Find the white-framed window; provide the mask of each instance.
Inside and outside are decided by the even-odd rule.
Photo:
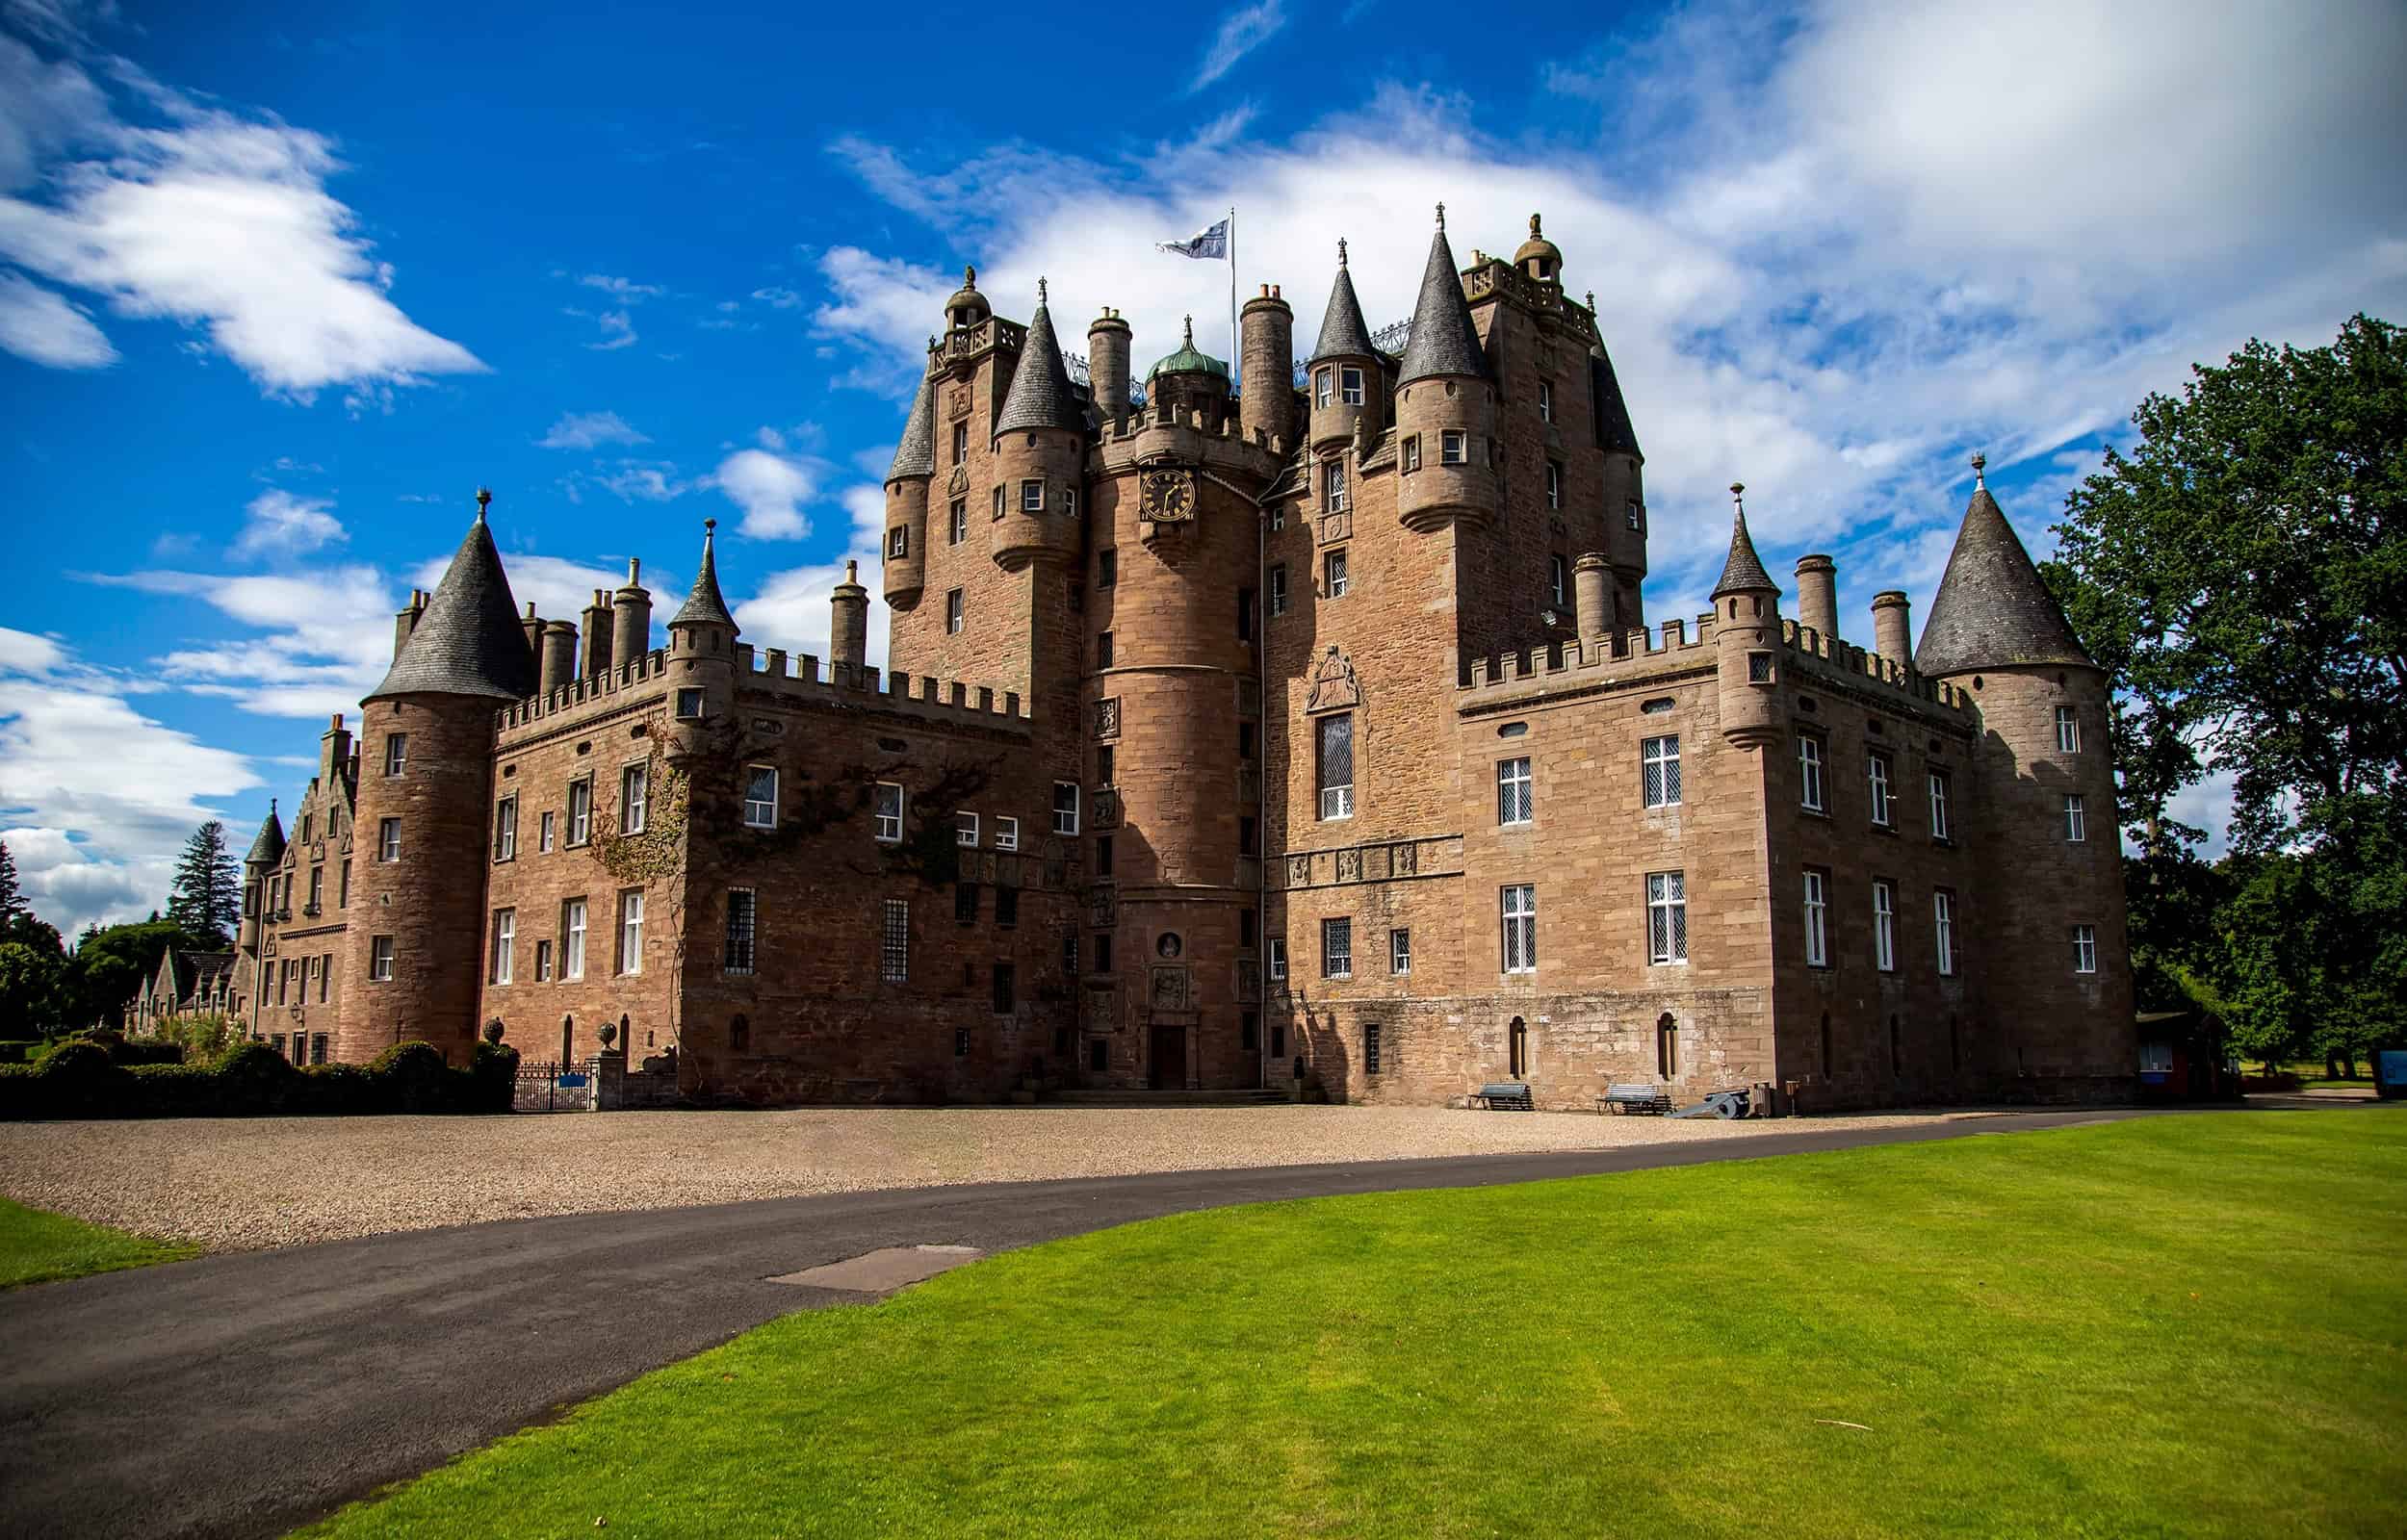
[[[566,900],[563,905],[562,929],[563,939],[562,977],[566,980],[580,980],[585,976],[587,938],[587,901],[582,897]]]
[[[1286,612],[1288,596],[1287,570],[1283,564],[1271,566],[1268,573],[1267,603],[1267,614],[1272,617],[1281,616]]]
[[[556,813],[547,809],[539,815],[538,853],[550,853],[555,850],[556,842]]]
[[[506,985],[513,982],[514,970],[515,911],[509,908],[494,911],[491,932],[491,957],[490,979],[494,985]]]
[[[1951,978],[1955,973],[1956,958],[1954,912],[1954,895],[1945,889],[1934,892],[1933,906],[1935,956],[1938,975]]]
[[[535,943],[535,977],[537,982],[550,982],[554,975],[554,942],[548,938],[538,938]]]
[[[1800,805],[1806,811],[1825,811],[1824,778],[1824,746],[1819,738],[1801,734],[1798,742],[1800,777]]]
[[[571,847],[584,845],[590,838],[592,785],[590,777],[584,777],[571,783],[568,789],[568,814],[567,842]]]
[[[1330,551],[1325,557],[1326,586],[1327,596],[1332,599],[1342,597],[1347,593],[1349,585],[1349,571],[1348,552],[1342,549]]]
[[[1352,975],[1351,918],[1324,918],[1321,923],[1322,937],[1322,976],[1329,978],[1348,978]]]
[[[679,720],[701,720],[706,714],[706,691],[698,687],[683,687],[676,690],[675,714]]]
[[[1643,803],[1645,808],[1675,807],[1682,803],[1682,783],[1679,737],[1674,734],[1643,739],[1642,746]]]
[[[518,802],[516,796],[512,795],[500,800],[497,806],[495,825],[494,856],[495,861],[506,861],[514,859],[516,853]],[[314,878],[312,903],[316,901]]]
[[[881,843],[899,843],[903,837],[904,789],[899,783],[879,783],[874,785],[874,819],[875,838]]]
[[[1409,474],[1417,471],[1421,465],[1421,449],[1419,435],[1413,434],[1403,438],[1400,451],[1402,471]]]
[[[1567,608],[1571,602],[1571,594],[1568,560],[1559,552],[1549,557],[1549,581],[1550,603],[1559,609]]]
[[[1686,910],[1684,871],[1648,873],[1645,880],[1648,915],[1648,960],[1650,963],[1679,963],[1688,960],[1688,927]]]
[[[999,482],[992,489],[993,519],[999,520],[1004,517],[1005,512],[1006,487]]]
[[[1497,818],[1500,825],[1526,825],[1532,821],[1534,808],[1531,758],[1524,757],[1500,760],[1497,765]]]
[[[1459,465],[1467,463],[1467,431],[1456,429],[1445,429],[1440,432],[1441,465]]]
[[[1887,828],[1891,826],[1894,814],[1890,757],[1884,753],[1874,751],[1867,754],[1867,782],[1870,804],[1870,821],[1875,827]]]
[[[881,976],[887,982],[907,982],[908,976],[910,932],[908,901],[899,899],[886,899],[883,905],[881,938]]]
[[[995,819],[995,846],[997,851],[1015,851],[1019,849],[1019,822],[1016,816],[998,816]]]
[[[966,629],[966,601],[964,589],[957,588],[947,592],[945,628],[948,634],[960,634]]]
[[[407,757],[407,733],[396,732],[386,735],[384,757],[384,775],[389,778],[398,778],[405,773]]]
[[[645,894],[641,888],[624,890],[619,899],[618,972],[623,975],[636,975],[642,973],[643,954]]]
[[[387,817],[379,820],[378,832],[377,860],[381,862],[389,863],[399,860],[401,850],[401,820],[397,817]]]
[[[372,982],[391,982],[395,975],[395,938],[389,936],[372,937],[372,950],[369,975]]]
[[[1553,393],[1551,383],[1541,379],[1537,386],[1537,397],[1539,412],[1541,422],[1551,424],[1554,420]]]
[[[1502,969],[1507,974],[1534,973],[1537,965],[1537,911],[1534,885],[1509,885],[1500,889]]]
[[[966,420],[952,424],[952,449],[951,463],[957,466],[966,462],[969,451],[969,424]]]
[[[757,941],[757,892],[752,888],[738,887],[728,890],[724,958],[724,969],[728,974],[749,975],[755,971]]]
[[[889,530],[887,552],[890,559],[901,559],[908,555],[908,527],[904,526],[895,526]]]
[[[1065,487],[1062,496],[1062,504],[1065,517],[1075,519],[1079,514],[1078,489],[1074,487]]]
[[[1643,521],[1642,503],[1636,500],[1626,500],[1625,504],[1625,520],[1627,528],[1634,531],[1642,531]]]
[[[1286,947],[1283,937],[1273,937],[1268,939],[1266,947],[1266,963],[1269,978],[1275,982],[1283,982],[1288,977],[1288,970]]]
[[[2079,843],[2085,842],[2085,806],[2083,795],[2067,793],[2063,797],[2063,807],[2066,842]]]
[[[1811,966],[1828,966],[1827,917],[1827,876],[1822,871],[1809,869],[1803,873],[1803,902],[1807,963]]]
[[[1559,510],[1562,506],[1562,491],[1563,470],[1559,463],[1548,460],[1545,469],[1545,484],[1546,505],[1550,510]]]
[[[2059,706],[2055,708],[2055,722],[2058,752],[2069,754],[2081,752],[2080,721],[2076,708],[2070,706]]]
[[[1411,970],[1411,934],[1409,928],[1392,928],[1389,935],[1390,946],[1390,971],[1392,975],[1409,975]]]
[[[2097,950],[2095,926],[2082,924],[2073,926],[2074,971],[2083,975],[2097,972]]]
[[[1365,403],[1364,375],[1360,367],[1348,365],[1340,367],[1340,402],[1350,406],[1359,406]]]
[[[1022,479],[1020,484],[1020,506],[1022,512],[1041,512],[1045,505],[1045,483],[1040,479]]]
[[[1320,819],[1351,818],[1355,810],[1353,732],[1351,712],[1320,717],[1315,732],[1316,778]]]
[[[747,767],[743,820],[746,827],[763,830],[775,829],[778,817],[779,773],[775,767],[755,765]]]
[[[1331,511],[1343,511],[1348,505],[1348,486],[1346,466],[1342,457],[1333,457],[1323,462],[1323,481],[1324,506]]]
[[[1080,828],[1080,789],[1074,782],[1054,782],[1053,786],[1051,817],[1051,826],[1054,834],[1064,835],[1077,835]]]
[[[967,542],[967,519],[966,499],[955,499],[949,504],[948,526],[948,543],[957,546]]]
[[[972,811],[956,811],[956,842],[958,846],[973,848],[979,844],[979,815]]]
[[[1322,367],[1314,372],[1314,403],[1316,407],[1325,408],[1333,404],[1334,398],[1334,370],[1330,367]]]
[[[621,793],[622,834],[631,835],[643,833],[647,826],[648,803],[648,766],[635,763],[623,768]]]
[[[1951,837],[1948,776],[1943,772],[1933,771],[1928,774],[1928,794],[1931,837],[1935,840],[1946,841]]]
[[[1895,895],[1893,884],[1886,880],[1875,880],[1872,885],[1872,890],[1876,964],[1878,971],[1891,972],[1896,970]]]

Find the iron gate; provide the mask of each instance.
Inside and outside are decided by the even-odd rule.
[[[513,1111],[523,1113],[569,1112],[594,1111],[596,1103],[597,1060],[568,1063],[522,1064],[517,1071],[513,1098]]]

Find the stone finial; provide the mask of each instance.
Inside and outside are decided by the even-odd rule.
[[[1041,275],[1037,282],[1038,295],[1040,305],[1045,305],[1048,301],[1048,280]]]
[[[1183,330],[1183,339],[1184,346],[1189,349],[1193,349],[1192,317],[1190,313],[1184,318]]]
[[[481,486],[477,490],[476,499],[479,509],[478,522],[481,523],[485,521],[487,507],[492,500],[492,495],[489,488]]]
[[[1976,473],[1976,480],[1977,490],[1985,489],[1985,453],[1976,452],[1971,458],[1971,463]]]
[[[1346,238],[1340,237],[1337,243],[1337,250],[1340,268],[1345,269],[1348,264],[1348,252]]]
[[[976,271],[974,265],[965,264],[963,287],[969,290],[974,290],[975,286]]]
[[[1436,221],[1437,230],[1442,232],[1445,228],[1445,207],[1442,201],[1436,204]]]
[[[1743,494],[1745,489],[1743,483],[1734,481],[1730,485],[1729,490],[1740,512],[1743,513]]]
[[[1587,308],[1593,313],[1595,307],[1595,300],[1593,291],[1587,291],[1585,296]]]
[[[1537,240],[1541,238],[1541,226],[1540,214],[1533,213],[1528,220],[1531,240]]]

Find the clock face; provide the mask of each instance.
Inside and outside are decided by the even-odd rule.
[[[1143,508],[1148,517],[1159,521],[1186,520],[1193,517],[1194,494],[1191,479],[1186,472],[1173,470],[1150,472],[1144,480]]]

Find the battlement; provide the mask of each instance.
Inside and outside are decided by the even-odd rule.
[[[630,660],[616,663],[612,667],[520,701],[496,712],[496,727],[503,731],[518,728],[597,702],[605,701],[666,673],[667,650],[656,649]]]
[[[1470,692],[1543,680],[1583,682],[1641,676],[1675,663],[1711,663],[1716,619],[1711,612],[1695,617],[1694,636],[1689,622],[1676,619],[1665,622],[1659,630],[1634,629],[1611,640],[1563,638],[1533,648],[1469,660],[1457,687]]]
[[[875,667],[865,667],[854,673],[839,668],[823,669],[821,659],[812,654],[790,654],[775,647],[758,653],[749,643],[738,643],[735,650],[738,690],[762,691],[812,704],[897,709],[935,720],[989,727],[1020,728],[1033,722],[1032,714],[1016,691],[997,693],[994,687],[910,674],[898,669],[882,674]]]
[[[1889,658],[1832,636],[1826,636],[1794,619],[1783,618],[1780,642],[1791,652],[1828,666],[1851,680],[1895,689],[1916,701],[1950,711],[1969,711],[1972,702],[1969,693],[1946,682],[1928,679]]]
[[[1257,449],[1284,459],[1291,449],[1283,437],[1255,429],[1250,432],[1244,426],[1233,393],[1216,421],[1200,410],[1178,411],[1169,399],[1159,399],[1149,405],[1141,399],[1133,400],[1127,414],[1104,418],[1098,427],[1098,441],[1106,450],[1126,444],[1150,431],[1166,428],[1188,431],[1204,438]]]

